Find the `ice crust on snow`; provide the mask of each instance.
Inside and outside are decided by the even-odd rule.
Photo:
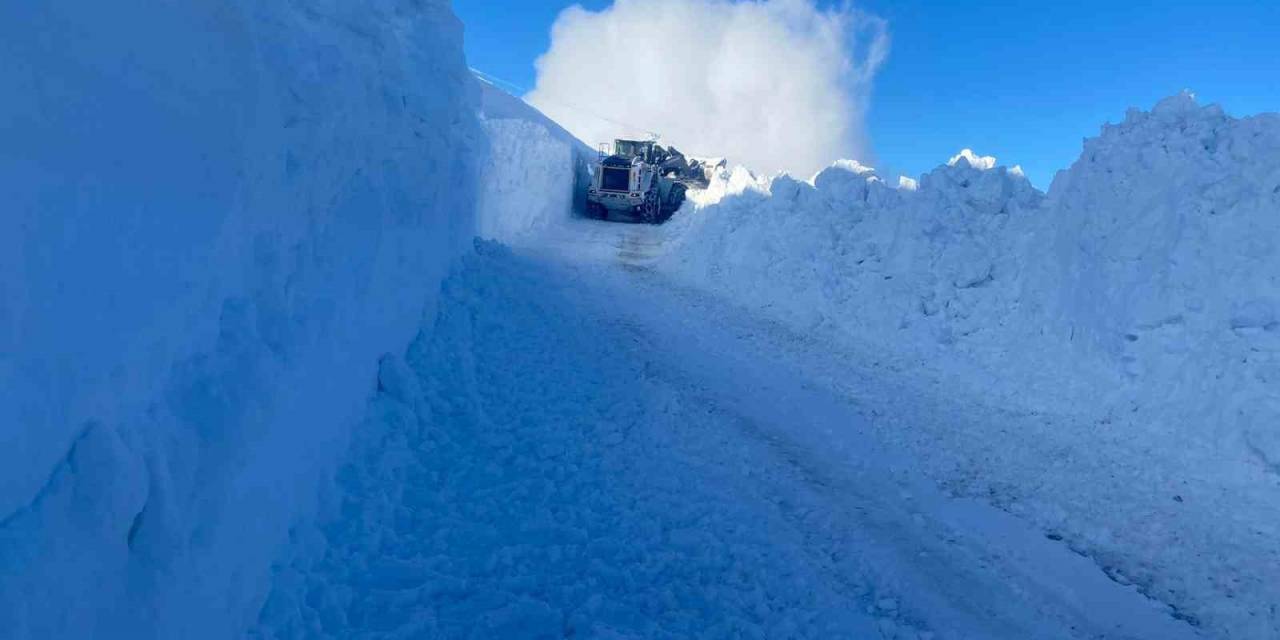
[[[0,65],[0,84],[9,88],[0,104],[0,191],[6,196],[0,215],[0,627],[8,638],[236,637],[265,595],[271,559],[294,517],[303,517],[323,475],[335,465],[384,351],[401,351],[413,336],[447,269],[471,235],[483,136],[475,115],[479,99],[461,54],[461,27],[443,0],[412,3],[374,1],[352,9],[316,3],[8,3],[0,8],[0,58],[21,63]]]

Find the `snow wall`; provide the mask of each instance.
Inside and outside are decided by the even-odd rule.
[[[1051,185],[1049,215],[1037,247],[1046,256],[1032,276],[1056,296],[1045,301],[1045,316],[1056,320],[1058,335],[1073,333],[1090,351],[1120,370],[1131,386],[1152,391],[1150,404],[1170,404],[1163,421],[1190,426],[1181,442],[1244,450],[1251,460],[1280,473],[1280,211],[1280,113],[1239,119],[1228,117],[1218,106],[1198,106],[1189,94],[1163,100],[1150,114],[1132,110],[1121,124],[1105,127],[1099,137],[1087,141],[1081,158],[1067,171],[1060,173]]]
[[[481,79],[481,121],[493,148],[482,174],[483,188],[479,202],[477,232],[481,237],[507,242],[526,242],[568,217],[585,214],[586,194],[591,178],[590,167],[596,155],[594,151],[530,105]]]
[[[57,1],[0,5],[0,59],[17,63],[0,65],[0,335],[0,626],[6,638],[144,637],[235,637],[257,616],[274,554],[291,520],[304,516],[374,389],[379,355],[404,350],[431,308],[442,277],[474,232],[477,179],[487,145],[477,117],[480,96],[462,58],[461,27],[445,0],[376,0],[348,7],[326,2],[92,3]]]
[[[1047,195],[1036,191],[1017,169],[965,152],[913,183],[891,186],[869,169],[846,160],[803,182],[784,176],[762,180],[741,169],[725,172],[671,223],[678,246],[660,266],[694,285],[715,290],[801,328],[828,328],[918,363],[947,363],[961,358],[984,367],[988,375],[963,377],[983,394],[1027,404],[1053,402],[1105,411],[1142,409],[1153,432],[1142,437],[1158,445],[1222,451],[1224,464],[1254,464],[1280,472],[1280,251],[1280,115],[1234,119],[1183,94],[1161,101],[1151,112],[1131,111],[1123,122],[1086,141],[1081,159],[1057,176]]]

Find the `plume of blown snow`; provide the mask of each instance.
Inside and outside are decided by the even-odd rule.
[[[550,49],[538,60],[536,88],[525,98],[583,140],[594,145],[620,137],[641,138],[656,132],[664,142],[692,155],[724,156],[761,172],[785,171],[808,177],[838,158],[872,159],[864,124],[872,80],[888,51],[889,38],[884,20],[848,6],[821,10],[810,0],[618,0],[611,6],[595,13],[574,5],[562,12],[552,28]]]

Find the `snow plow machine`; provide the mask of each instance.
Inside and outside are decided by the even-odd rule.
[[[673,147],[663,148],[654,141],[619,140],[614,141],[611,154],[602,147],[592,168],[591,182],[587,196],[587,212],[589,217],[604,220],[622,218],[652,224],[664,223],[681,205],[689,188],[705,188],[709,181],[701,161],[688,159]]]

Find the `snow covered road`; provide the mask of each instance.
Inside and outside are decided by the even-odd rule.
[[[469,69],[462,25],[448,1],[232,2],[0,3],[0,68],[4,211],[0,211],[0,638],[533,638],[1280,639],[1280,182],[1280,113],[1236,117],[1185,92],[1113,117],[1043,192],[1019,168],[967,150],[912,179],[841,158],[812,177],[758,174],[722,159],[667,225],[656,227],[579,220],[599,153],[556,122]],[[787,115],[733,104],[733,130],[786,124]]]
[[[944,496],[905,455],[877,438],[877,412],[834,383],[838,371],[850,385],[846,354],[671,283],[645,266],[664,241],[661,228],[585,223],[568,226],[564,241],[517,252],[485,242],[445,287],[438,319],[403,359],[384,360],[378,390],[334,490],[334,516],[318,529],[296,530],[254,637],[478,637],[1193,638],[1193,628],[1046,534],[985,503]]]

